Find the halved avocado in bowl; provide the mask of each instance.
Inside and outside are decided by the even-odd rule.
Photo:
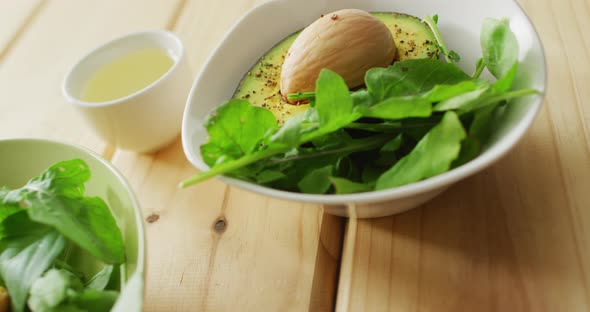
[[[253,105],[265,108],[271,111],[280,124],[284,123],[288,118],[304,111],[308,108],[308,104],[294,105],[284,101],[280,93],[280,77],[283,63],[290,47],[301,32],[297,31],[283,40],[264,54],[242,79],[233,97],[237,99],[243,99],[248,101]],[[434,35],[428,25],[424,23],[418,18],[407,14],[388,12],[376,12],[371,14],[385,24],[391,32],[396,47],[398,51],[395,61],[410,59],[433,58],[438,56],[439,52]]]

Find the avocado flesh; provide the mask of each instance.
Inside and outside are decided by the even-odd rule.
[[[281,125],[290,117],[306,110],[309,106],[308,104],[292,105],[283,100],[280,94],[280,75],[285,57],[289,49],[299,34],[298,32],[288,37],[275,46],[260,59],[243,78],[234,94],[234,98],[247,100],[253,105],[265,108],[271,111]],[[385,24],[391,31],[398,51],[396,60],[431,58],[439,56],[435,38],[429,27],[416,17],[404,14],[379,12],[380,13],[371,13]]]

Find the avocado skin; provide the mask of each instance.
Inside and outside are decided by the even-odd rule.
[[[241,81],[233,97],[246,100],[253,105],[268,109],[273,113],[279,124],[283,124],[288,118],[304,111],[310,106],[306,104],[294,105],[285,102],[281,97],[279,84],[282,65],[290,47],[300,33],[297,32],[289,36],[269,50],[246,74]],[[391,30],[398,52],[395,61],[409,59],[432,58],[438,57],[439,51],[433,34],[429,27],[418,18],[407,14],[388,12],[374,12],[373,15],[384,23]]]

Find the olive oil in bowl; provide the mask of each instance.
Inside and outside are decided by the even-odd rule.
[[[82,91],[81,100],[87,102],[105,102],[115,100],[132,94],[150,85],[164,75],[174,65],[174,60],[165,50],[156,48],[149,48],[128,53],[116,58],[99,69],[88,79]]]

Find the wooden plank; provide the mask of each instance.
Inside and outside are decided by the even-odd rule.
[[[28,26],[42,9],[44,1],[40,0],[30,0],[16,1],[4,0],[0,2],[0,19],[2,26],[0,29],[0,63],[4,56],[16,42],[21,35],[27,30]]]
[[[176,188],[178,182],[196,172],[185,159],[180,141],[150,156],[116,151],[113,161],[130,180],[139,197],[145,217],[152,222],[147,225],[148,257],[146,311],[300,311],[304,310],[331,311],[334,303],[343,219],[323,215],[320,206],[274,200],[227,186],[217,181],[209,181],[182,191]],[[196,73],[230,26],[256,2],[252,1],[194,1],[187,1],[177,20],[172,20],[167,24],[176,31],[185,43],[189,62]]]
[[[588,95],[590,42],[584,33],[590,16],[588,3],[582,0],[554,1],[520,1],[534,21],[545,45],[550,76],[546,106],[531,130],[515,150],[493,167],[461,183],[423,207],[398,216],[373,220],[359,220],[356,227],[348,227],[342,265],[337,303],[338,311],[582,311],[590,309],[589,241],[590,225],[589,198],[586,191],[590,188],[590,154],[588,146]]]
[[[61,95],[61,83],[69,67],[91,49],[110,39],[138,30],[165,27],[175,12],[177,2],[167,1],[96,1],[61,0],[48,2],[33,20],[29,21],[27,29],[4,57],[0,69],[0,139],[22,137],[39,137],[84,145],[99,152],[112,153],[96,136]]]
[[[147,223],[148,257],[146,311],[230,311],[234,310],[257,311],[298,311],[310,309],[316,311],[330,311],[332,307],[339,260],[340,237],[334,237],[342,228],[343,220],[330,216],[324,216],[318,206],[282,201],[263,197],[252,193],[229,187],[218,181],[211,181],[183,190],[175,188],[180,178],[194,171],[183,155],[180,142],[151,156],[142,155],[126,152],[116,152],[113,161],[129,179],[139,197],[144,214],[151,223]]]

